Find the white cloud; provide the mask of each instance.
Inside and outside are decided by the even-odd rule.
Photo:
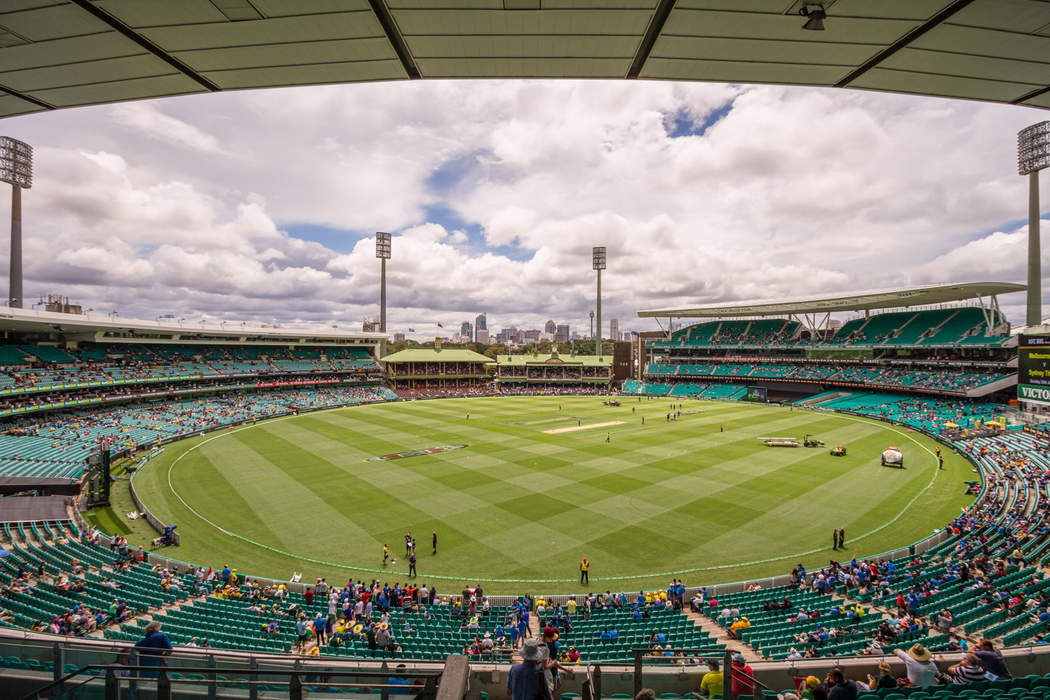
[[[1030,110],[1005,106],[833,90],[644,82],[450,82],[379,84],[231,93],[33,115],[6,120],[12,134],[37,146],[36,185],[25,196],[27,296],[53,291],[69,294],[94,307],[118,305],[125,316],[165,313],[353,323],[376,310],[378,274],[372,231],[396,232],[389,270],[391,324],[435,330],[488,310],[493,325],[536,325],[549,318],[584,326],[594,293],[590,246],[607,245],[610,265],[603,279],[607,318],[619,317],[621,328],[649,327],[633,317],[638,308],[835,291],[950,279],[1024,279],[1024,241],[1014,222],[1025,215],[1024,180],[1014,174],[1014,133],[1033,119]],[[675,120],[692,119],[699,128],[719,108],[728,112],[704,132],[675,138],[668,132]],[[301,225],[345,232],[346,242],[325,238],[329,245],[293,237]]]
[[[161,111],[156,104],[145,102],[119,104],[112,108],[112,114],[118,122],[160,141],[183,148],[204,153],[219,154],[224,153],[217,138],[186,122]]]

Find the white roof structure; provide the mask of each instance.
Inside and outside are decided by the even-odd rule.
[[[10,331],[23,333],[60,334],[72,339],[111,342],[211,342],[242,343],[375,345],[386,338],[386,334],[334,329],[330,327],[263,326],[229,322],[201,321],[185,319],[160,318],[155,321],[119,318],[107,315],[75,314],[0,307],[0,331]]]
[[[585,78],[683,80],[832,86],[982,100],[1050,108],[1050,3],[1042,0],[6,0],[0,4],[0,117],[66,107],[184,94],[279,86],[397,80],[465,78]],[[804,31],[800,8],[821,5],[827,13],[823,31]]]
[[[976,282],[933,285],[822,295],[792,299],[743,301],[722,303],[693,307],[657,309],[639,311],[638,316],[644,318],[727,318],[777,316],[793,314],[813,314],[922,306],[993,297],[1002,294],[1026,291],[1026,285],[1013,283]]]

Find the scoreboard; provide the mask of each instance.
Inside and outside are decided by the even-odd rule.
[[[751,401],[766,402],[767,398],[767,391],[765,387],[749,386],[747,388],[746,400]]]
[[[1050,335],[1040,336],[1030,336],[1024,335],[1019,338],[1018,351],[1018,399],[1028,402],[1042,403],[1050,406]]]

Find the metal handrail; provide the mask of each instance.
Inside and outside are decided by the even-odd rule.
[[[673,652],[686,654],[689,658],[712,659],[722,662],[723,682],[722,700],[734,700],[732,689],[732,681],[733,675],[732,658],[735,652],[727,648],[681,648],[668,650]],[[634,656],[634,693],[636,697],[643,687],[643,661],[652,652],[652,648],[642,647],[637,647],[630,650]],[[771,689],[752,675],[739,674],[766,690]]]
[[[327,680],[330,676],[344,676],[421,678],[434,683],[442,676],[441,672],[378,670],[363,670],[352,669],[340,670],[307,668],[291,669],[267,669],[253,668],[236,671],[254,675],[275,676],[279,678],[265,681],[242,679],[218,681],[216,676],[223,672],[232,671],[212,666],[181,666],[173,668],[164,666],[128,665],[118,666],[111,664],[88,664],[23,696],[18,700],[36,700],[49,691],[60,689],[73,679],[91,670],[105,671],[105,676],[93,675],[80,685],[86,684],[97,678],[116,679],[115,672],[134,672],[136,675],[122,676],[119,680],[134,681],[156,681],[163,684],[199,684],[203,682],[219,682],[253,686],[284,682],[294,686],[300,676],[320,676],[326,679],[322,681],[310,681],[309,685],[320,685],[343,688],[378,688],[386,690],[405,690],[404,684],[376,683],[334,683]],[[170,678],[170,672],[185,673],[198,673],[205,675],[206,679]],[[157,677],[139,675],[140,672],[157,673]]]

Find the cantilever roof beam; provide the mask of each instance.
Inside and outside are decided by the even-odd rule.
[[[944,22],[955,14],[971,4],[975,0],[955,0],[925,22],[904,35],[895,42],[852,71],[834,85],[836,87],[846,87],[855,80],[919,38]],[[1020,99],[1029,99],[1028,95]]]
[[[645,33],[640,42],[636,53],[625,78],[632,79],[637,79],[642,71],[651,52],[662,31],[664,26],[676,3],[676,0],[660,0]]]
[[[369,0],[369,4],[409,78],[415,80],[421,79],[422,75],[410,51],[407,43],[401,33],[391,13],[384,0]]]
[[[140,34],[106,11],[89,0],[70,0],[73,4],[109,26],[114,30],[211,92],[222,91],[219,86],[170,54],[152,41]]]

